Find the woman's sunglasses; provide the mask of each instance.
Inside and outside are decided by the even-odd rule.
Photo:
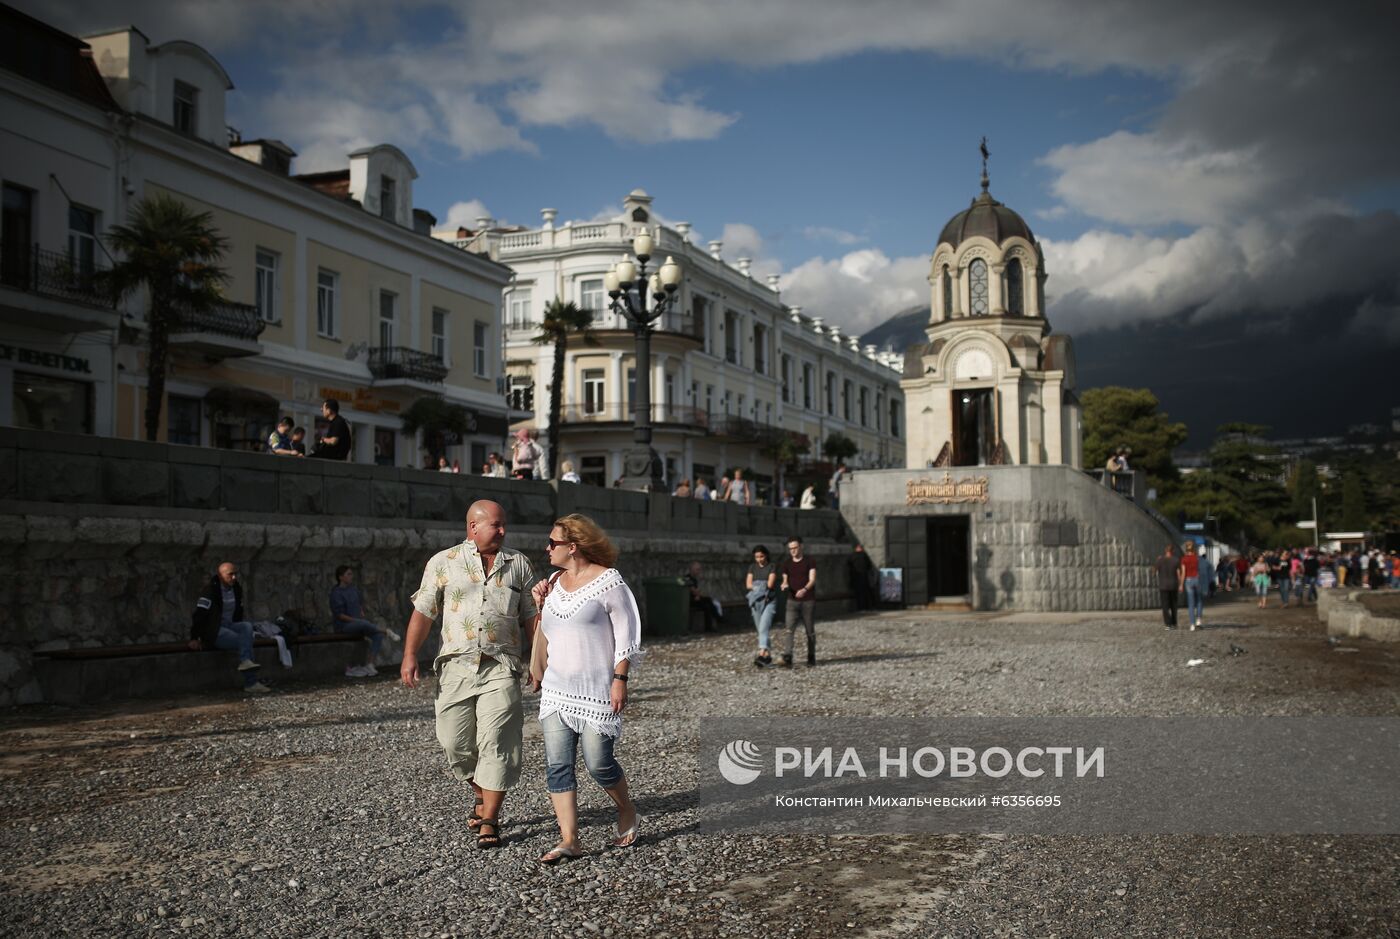
[[[569,544],[567,541],[557,541],[551,538],[547,538],[548,546],[548,550],[552,550],[556,547]]]

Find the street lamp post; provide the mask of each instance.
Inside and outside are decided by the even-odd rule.
[[[654,322],[675,306],[682,274],[680,267],[670,256],[649,278],[646,271],[654,246],[652,236],[644,230],[635,236],[632,245],[635,261],[625,258],[607,272],[604,279],[612,311],[626,317],[632,327],[636,343],[636,366],[635,399],[633,403],[634,448],[624,455],[623,488],[665,492],[664,471],[660,459],[652,446],[650,390],[650,336]]]

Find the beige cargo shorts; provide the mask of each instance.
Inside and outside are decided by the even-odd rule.
[[[438,674],[438,687],[435,703],[437,737],[445,752],[450,770],[460,779],[474,782],[483,789],[506,790],[519,781],[522,757],[523,711],[519,678],[507,665],[497,660],[483,657],[479,665],[467,656],[457,656],[445,662]]]

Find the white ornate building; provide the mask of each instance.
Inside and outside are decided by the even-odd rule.
[[[927,343],[911,347],[906,354],[902,382],[909,411],[909,467],[1010,464],[1064,464],[1082,467],[1080,408],[1075,392],[1074,350],[1068,335],[1053,335],[1044,314],[1045,258],[1024,219],[991,196],[984,168],[981,193],[943,227],[931,259],[931,319],[926,329]]]
[[[655,238],[653,271],[670,255],[682,267],[683,279],[676,308],[657,322],[651,345],[653,445],[665,464],[668,482],[701,476],[709,482],[741,466],[766,498],[778,474],[770,444],[781,433],[792,433],[803,443],[802,463],[821,461],[823,443],[834,433],[851,439],[859,451],[848,463],[852,468],[904,466],[904,406],[895,357],[782,303],[775,275],[755,280],[749,258],[724,259],[721,242],[693,243],[689,224],[659,225],[649,194],[636,189],[625,198],[622,214],[606,221],[555,224],[556,210],[542,209],[543,225],[537,229],[501,228],[485,217],[474,228],[440,232],[436,237],[510,265],[516,276],[505,292],[506,373],[515,426],[538,427],[543,441],[548,422],[552,348],[533,343],[544,308],[556,298],[593,310],[597,346],[574,342],[567,346],[559,458],[571,460],[586,481],[607,486],[623,474],[623,453],[632,448],[631,405],[636,381],[633,334],[623,318],[608,311],[604,273],[628,252],[635,233],[646,228]]]

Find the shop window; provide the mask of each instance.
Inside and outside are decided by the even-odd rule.
[[[15,371],[13,381],[13,400],[14,426],[21,428],[69,433],[92,434],[93,399],[92,384]]]
[[[197,446],[201,445],[202,401],[198,398],[171,394],[167,398],[167,443]]]
[[[581,456],[579,463],[579,474],[583,483],[606,488],[607,480],[607,456]]]
[[[377,466],[396,466],[396,441],[397,435],[396,431],[390,428],[374,428],[374,460]]]

